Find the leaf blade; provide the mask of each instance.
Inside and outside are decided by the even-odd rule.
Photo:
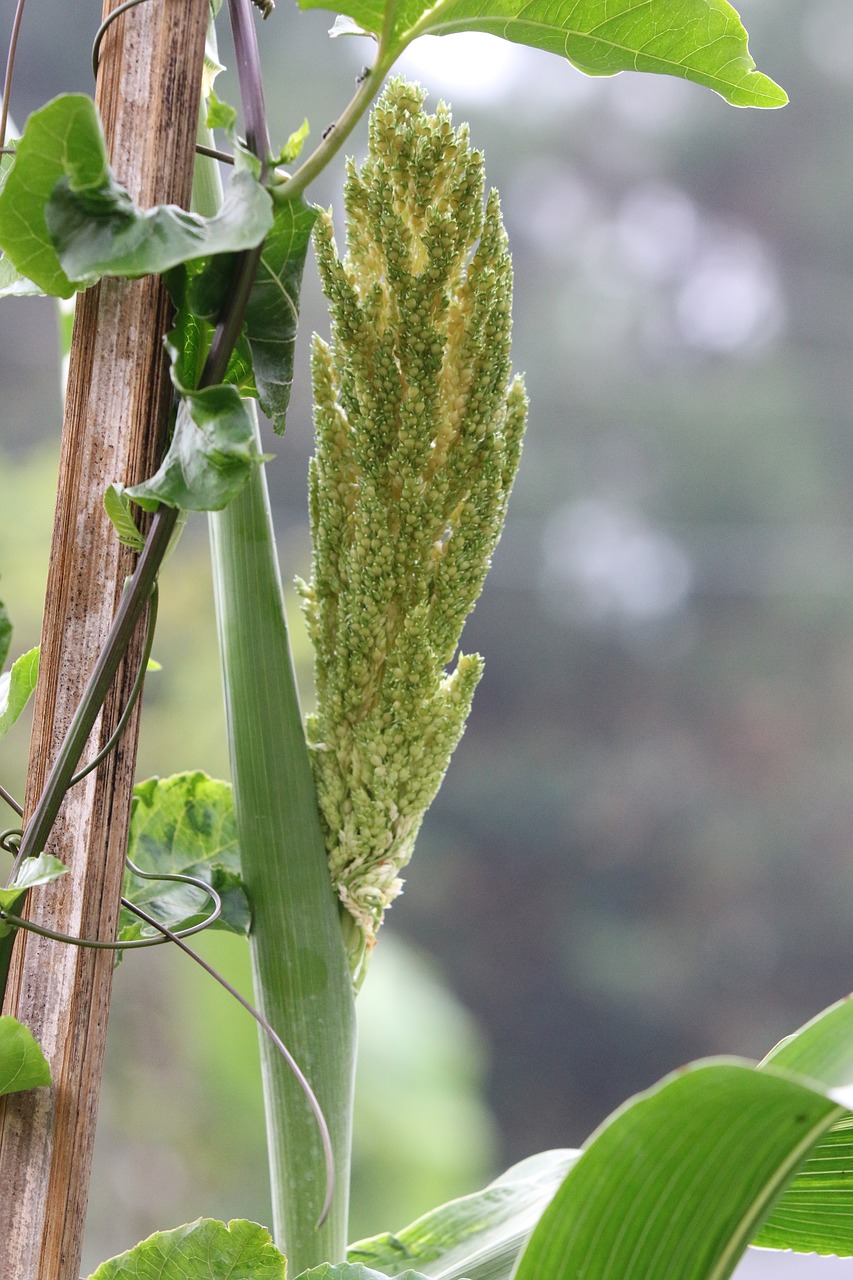
[[[734,105],[771,108],[784,106],[788,95],[767,76],[757,70],[748,49],[748,38],[736,10],[725,0],[561,0],[441,0],[431,5],[422,0],[389,0],[387,6],[372,0],[348,0],[342,5],[329,6],[326,0],[299,0],[303,8],[330,7],[341,10],[363,28],[380,38],[388,22],[387,40],[394,56],[420,34],[446,35],[466,31],[484,32],[557,54],[589,75],[612,75],[624,71],[643,71],[676,76],[707,86]]]
[[[16,659],[9,672],[0,675],[0,740],[4,737],[18,720],[36,687],[39,665],[39,645]]]
[[[348,1250],[348,1260],[376,1267],[386,1276],[399,1276],[406,1267],[426,1268],[435,1280],[503,1280],[508,1277],[527,1238],[580,1152],[557,1150],[537,1154],[515,1165],[481,1191],[437,1207],[402,1229],[353,1243]]]
[[[643,1280],[664,1274],[672,1280],[726,1280],[778,1194],[817,1141],[847,1111],[830,1097],[795,1078],[732,1059],[702,1061],[682,1069],[619,1109],[591,1139],[533,1232],[515,1273],[515,1280],[529,1280],[546,1275],[552,1280],[568,1280],[582,1273],[586,1280]]]

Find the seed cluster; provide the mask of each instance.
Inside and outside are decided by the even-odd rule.
[[[310,509],[313,543],[313,581],[299,584],[315,654],[316,714],[308,718],[308,731],[334,886],[352,919],[349,950],[357,983],[387,906],[403,887],[398,872],[409,861],[423,814],[435,796],[461,734],[482,669],[480,655],[460,655],[450,671],[464,622],[480,593],[501,529],[521,449],[527,403],[521,379],[510,380],[511,265],[496,191],[484,201],[483,156],[470,148],[466,125],[455,131],[443,103],[432,117],[423,111],[424,90],[396,79],[386,88],[371,117],[368,157],[360,171],[350,162],[346,181],[347,257],[339,261],[329,214],[320,217],[314,242],[331,315],[331,344],[315,336],[313,349],[316,449],[310,472]]]

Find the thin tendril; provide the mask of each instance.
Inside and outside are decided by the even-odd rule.
[[[0,148],[5,148],[7,124],[13,74],[18,39],[24,7],[25,0],[18,0],[9,44],[2,96],[2,105],[0,105]]]
[[[92,760],[70,778],[68,785],[68,789],[77,784],[96,768],[110,753],[117,744],[123,733],[142,690],[153,643],[159,599],[159,591],[156,582],[150,597],[148,624],[145,643],[138,672],[126,704],[115,730],[107,742]]]
[[[21,817],[23,817],[23,808],[7,790],[0,784],[0,798]]]
[[[144,0],[123,0],[123,2],[110,12],[98,29],[94,38],[92,49],[92,62],[93,76],[97,79],[100,57],[100,47],[107,30],[118,17],[125,12],[144,2]]]
[[[213,909],[201,922],[175,932],[174,937],[169,930],[165,936],[133,939],[124,941],[95,939],[88,939],[55,931],[0,908],[0,918],[15,927],[51,940],[88,949],[121,951],[161,945],[169,941],[193,935],[209,927],[221,916],[222,902],[220,895],[213,887],[197,877],[176,873],[146,873],[125,857],[125,863],[135,876],[145,880],[177,882],[186,884],[199,889],[213,901]],[[128,899],[121,897],[121,904],[134,914],[139,915],[149,924],[155,925],[162,935],[166,927],[143,913]]]

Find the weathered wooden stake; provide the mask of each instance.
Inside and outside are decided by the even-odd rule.
[[[161,343],[169,309],[163,290],[151,279],[135,282],[105,280],[78,300],[63,432],[58,493],[42,637],[42,656],[28,774],[26,813],[31,812],[110,623],[133,557],[119,543],[103,512],[102,497],[108,482],[134,483],[155,469],[163,446],[170,386]],[[18,939],[4,1010],[28,1024],[48,1055],[54,1086],[9,1097],[0,1118],[0,1276],[5,1280],[77,1280],[111,988],[112,954],[78,949],[27,935]],[[148,0],[119,17],[103,38],[97,94],[115,172],[142,205],[173,201],[186,206],[190,193],[209,0]],[[68,877],[31,895],[31,918],[58,931],[98,938],[114,938],[136,753],[136,715],[115,752],[67,796],[48,848],[71,868]],[[91,758],[114,729],[139,664],[142,634],[128,653],[84,758]],[[82,11],[72,5],[68,16],[78,25]],[[106,0],[105,13],[118,5]]]

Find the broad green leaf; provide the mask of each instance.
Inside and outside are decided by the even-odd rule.
[[[786,1189],[753,1243],[764,1247],[847,1256],[853,1255],[853,1118],[844,1118],[817,1144],[796,1176]],[[853,998],[847,997],[811,1021],[797,1033],[783,1041],[764,1060],[761,1067],[794,1071],[836,1089],[836,1097],[844,1100],[844,1092],[853,1082]]]
[[[36,646],[16,660],[9,671],[0,675],[0,740],[4,737],[19,718],[36,686],[39,661],[39,647]]]
[[[45,211],[46,222],[64,271],[83,288],[106,274],[132,278],[161,273],[190,259],[251,248],[261,242],[272,224],[272,207],[269,195],[251,173],[242,168],[234,173],[226,190],[221,211],[210,220],[168,204],[140,210],[110,171],[97,187],[76,189],[69,178],[62,179],[53,190]]]
[[[275,203],[275,222],[264,243],[257,274],[247,306],[245,328],[257,393],[262,410],[272,421],[276,431],[283,434],[293,375],[293,358],[298,318],[300,288],[307,250],[317,212],[298,199]],[[230,280],[232,266],[228,258],[221,257],[211,262],[206,270],[191,280],[187,292],[188,307],[197,315],[209,320],[217,315]]]
[[[521,1161],[479,1192],[454,1200],[429,1212],[405,1228],[351,1244],[347,1252],[348,1260],[371,1265],[390,1277],[397,1277],[408,1267],[415,1267],[437,1280],[507,1280],[524,1243],[580,1152],[554,1149]]]
[[[2,667],[8,655],[13,629],[12,624],[5,606],[0,600],[0,667]]]
[[[15,296],[38,296],[43,294],[43,290],[20,273],[5,253],[0,259],[0,298]],[[0,158],[0,194],[3,189],[14,158],[12,154],[2,154]]]
[[[210,1219],[199,1220],[171,1231],[156,1233],[130,1250],[104,1263],[90,1276],[88,1280],[285,1280],[286,1264],[283,1256],[274,1245],[268,1231],[257,1224],[242,1220],[232,1220],[228,1224]]]
[[[127,495],[146,510],[155,510],[159,503],[187,510],[221,510],[243,488],[253,468],[265,460],[256,445],[252,420],[237,390],[231,386],[220,385],[185,394],[180,401],[171,443],[159,470],[147,480],[126,490]]]
[[[218,315],[231,283],[233,255],[225,255],[212,259],[199,259],[183,265],[168,274],[166,282],[176,309],[173,327],[166,336],[166,344],[171,362],[171,375],[173,383],[182,394],[195,389],[198,385],[211,344],[215,329],[209,316],[198,314],[191,300],[195,283],[206,279],[214,272],[218,278],[217,303],[212,313],[214,318]],[[223,382],[236,387],[242,397],[257,397],[248,343],[242,330],[231,354]]]
[[[210,220],[169,205],[141,211],[115,178],[109,166],[101,126],[92,100],[82,95],[62,95],[30,117],[0,195],[0,246],[18,271],[50,294],[67,297],[106,274],[132,277],[160,273],[191,258],[255,247],[273,223],[270,196],[244,167],[232,176],[221,211]]]
[[[817,1142],[848,1110],[826,1093],[797,1078],[732,1059],[703,1060],[677,1072],[620,1108],[591,1139],[535,1228],[515,1272],[515,1280],[577,1280],[726,1280],[763,1222],[775,1200]]]
[[[330,1264],[328,1263],[301,1273],[295,1280],[386,1280],[381,1273],[356,1263]],[[401,1280],[429,1280],[422,1273],[411,1270],[407,1270],[398,1274]]]
[[[104,506],[106,513],[114,527],[121,543],[139,553],[144,548],[144,539],[136,524],[130,508],[130,501],[127,497],[123,484],[108,484],[104,497]]]
[[[293,360],[299,309],[299,296],[306,254],[317,212],[299,199],[276,204],[273,228],[265,240],[254,285],[251,292],[246,313],[246,334],[251,352],[253,369],[261,407],[279,434],[283,433],[293,377]]]
[[[29,890],[52,882],[67,873],[68,868],[55,857],[43,852],[37,856],[24,859],[10,885],[6,888],[0,890],[0,910],[5,910],[17,915]],[[10,933],[14,927],[0,921],[0,939]]]
[[[563,56],[588,75],[609,75],[628,70],[661,73],[688,79],[709,87],[735,106],[780,107],[788,97],[771,79],[757,71],[748,50],[747,34],[735,9],[725,0],[583,0],[439,0],[432,4],[425,0],[349,0],[333,5],[326,0],[299,0],[303,8],[339,8],[365,30],[382,38],[387,16],[388,29],[383,38],[388,62],[416,37],[425,34],[444,35],[466,31],[485,32]]]
[[[45,292],[69,298],[76,288],[61,267],[45,222],[45,206],[57,182],[70,174],[75,183],[83,186],[100,184],[106,176],[106,155],[93,102],[83,95],[62,95],[30,117],[0,195],[0,246],[21,273],[38,284]]]
[[[37,1042],[28,1028],[11,1016],[1,1016],[0,1021],[0,1096],[51,1084],[50,1068]]]
[[[161,874],[188,874],[209,884],[221,895],[223,912],[214,926],[246,935],[251,921],[248,900],[240,878],[239,852],[231,785],[198,772],[180,774],[164,779],[152,778],[135,786],[129,834],[128,856],[141,870]],[[210,913],[210,898],[200,890],[186,884],[142,880],[126,873],[124,895],[173,929],[192,926]],[[120,924],[122,940],[151,932],[125,909]]]

